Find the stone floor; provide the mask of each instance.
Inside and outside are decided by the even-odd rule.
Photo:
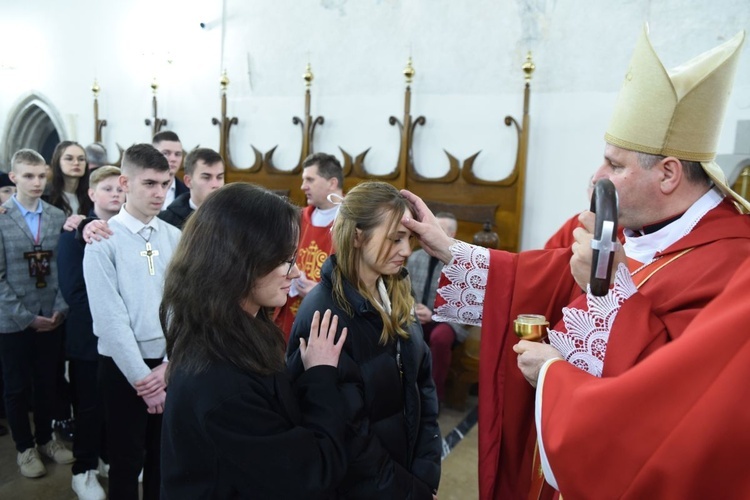
[[[15,460],[16,452],[10,435],[0,437],[0,499],[7,500],[75,500],[76,496],[71,489],[71,465],[58,465],[45,459],[45,463],[48,472],[46,476],[36,479],[28,479],[20,476]],[[441,483],[438,496],[442,500],[470,500],[478,498],[477,475],[477,431],[475,425],[443,460]],[[469,413],[446,408],[441,411],[439,422],[444,436],[451,432]],[[471,408],[476,405],[476,398],[472,398],[467,407]],[[0,423],[7,426],[7,421],[0,419]],[[106,480],[101,481],[106,490]]]

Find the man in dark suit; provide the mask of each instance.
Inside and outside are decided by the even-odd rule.
[[[7,210],[0,217],[0,349],[5,386],[4,396],[8,420],[18,453],[17,460],[22,476],[39,477],[47,472],[40,459],[39,451],[59,463],[72,463],[73,454],[52,437],[51,419],[55,394],[57,361],[61,355],[63,338],[61,325],[68,308],[58,287],[57,263],[54,256],[65,216],[63,212],[41,200],[46,182],[46,168],[44,159],[35,151],[25,149],[17,152],[12,158],[10,178],[16,185],[17,193],[2,206]],[[32,385],[34,402],[34,435],[30,428],[28,400]]]
[[[182,194],[189,192],[189,188],[180,180],[175,177],[182,164],[184,152],[181,142],[177,134],[171,131],[164,131],[156,134],[152,140],[152,145],[167,158],[170,171],[173,181],[168,190],[161,210],[166,210],[175,199]]]
[[[189,188],[188,192],[177,196],[174,202],[169,205],[166,210],[162,210],[158,217],[181,230],[187,219],[203,202],[210,193],[224,185],[225,168],[221,156],[214,150],[207,148],[196,148],[187,155],[184,167],[184,177],[185,185]]]

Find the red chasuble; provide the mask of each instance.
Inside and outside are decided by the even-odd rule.
[[[750,287],[750,260],[746,260],[721,294],[698,314],[678,339],[621,375],[611,378],[596,378],[562,361],[550,365],[540,387],[541,439],[552,470],[564,499],[636,498],[702,499],[707,498],[750,498],[750,477],[747,472],[747,454],[750,449],[750,413],[748,381],[750,377],[750,307],[747,300]],[[735,273],[736,265],[726,263],[727,273]]]
[[[523,251],[520,255],[491,250],[488,281],[483,312],[479,376],[479,486],[481,499],[526,499],[530,491],[536,438],[534,426],[534,392],[518,370],[512,346],[517,342],[512,322],[518,314],[544,314],[556,330],[563,331],[562,310],[563,306],[585,308],[585,296],[575,284],[569,269],[570,249]],[[604,377],[616,375],[629,368],[672,339],[678,337],[706,304],[723,290],[734,271],[750,253],[750,217],[739,215],[729,202],[725,201],[705,215],[691,232],[661,254],[665,258],[688,248],[692,250],[656,272],[622,306],[610,334],[604,365]],[[441,275],[441,287],[448,279]]]
[[[311,218],[315,207],[311,205],[302,210],[301,221],[301,231],[297,257],[297,265],[307,278],[319,282],[321,278],[320,270],[324,262],[333,251],[330,231],[332,224],[322,227],[313,226]],[[287,341],[298,309],[302,299],[299,295],[294,297],[288,297],[285,305],[276,311],[275,322],[282,330]]]
[[[550,238],[544,245],[544,249],[566,248],[570,248],[575,241],[572,233],[575,229],[583,226],[578,219],[581,214],[576,214],[565,222]],[[623,227],[618,227],[618,238],[620,242],[624,242]]]
[[[544,245],[544,249],[565,248],[570,248],[575,240],[574,239],[572,234],[573,230],[579,227],[582,227],[578,219],[580,214],[576,214],[565,222],[549,239]]]

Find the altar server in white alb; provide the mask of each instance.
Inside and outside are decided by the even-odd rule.
[[[166,344],[159,318],[159,309],[167,266],[180,238],[181,231],[157,218],[171,180],[167,159],[149,144],[137,144],[127,149],[123,157],[120,183],[126,193],[127,199],[120,212],[109,220],[114,235],[87,246],[84,258],[84,274],[100,357],[99,375],[105,410],[107,442],[110,458],[109,499],[138,499],[138,474],[143,469],[143,500],[159,499],[159,450],[162,414],[166,395],[164,381]]]

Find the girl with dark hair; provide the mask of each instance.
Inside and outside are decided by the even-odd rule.
[[[349,458],[348,473],[336,492],[340,498],[365,499],[386,498],[432,499],[438,489],[442,441],[437,422],[438,403],[434,384],[431,377],[431,356],[423,338],[420,323],[415,319],[411,284],[404,266],[406,259],[411,253],[411,233],[400,222],[403,216],[414,213],[407,201],[392,185],[381,182],[364,182],[350,191],[344,199],[332,228],[332,239],[335,252],[322,266],[321,282],[306,296],[298,310],[287,351],[287,366],[293,377],[303,376],[302,347],[308,334],[305,327],[318,311],[329,309],[339,317],[339,325],[352,331],[345,344],[339,365],[339,376],[347,402],[347,451]]]
[[[62,229],[68,231],[74,231],[83,219],[89,215],[93,208],[93,203],[88,195],[89,183],[89,175],[85,150],[81,145],[73,141],[63,141],[58,144],[53,153],[50,166],[52,175],[49,194],[43,197],[45,201],[63,211],[68,218]],[[65,353],[61,351],[58,365],[58,400],[54,414],[53,428],[60,437],[69,441],[74,441],[74,423],[71,413],[72,396],[70,387],[65,377]]]
[[[300,356],[304,371],[293,384],[284,370],[284,340],[281,332],[270,319],[266,309],[284,305],[292,280],[300,275],[294,259],[299,230],[299,210],[286,200],[262,188],[244,183],[233,183],[213,192],[188,221],[167,272],[160,316],[165,333],[169,360],[167,376],[168,389],[162,431],[161,469],[162,499],[205,498],[328,498],[343,477],[346,468],[344,403],[337,387],[337,364],[347,330],[334,342],[338,319],[329,312],[311,317],[308,342],[301,345]]]
[[[51,187],[47,201],[52,205],[62,210],[69,217],[73,215],[82,215],[81,219],[89,215],[93,205],[88,195],[89,181],[85,149],[79,144],[73,141],[63,141],[55,148],[51,161],[52,178]]]

